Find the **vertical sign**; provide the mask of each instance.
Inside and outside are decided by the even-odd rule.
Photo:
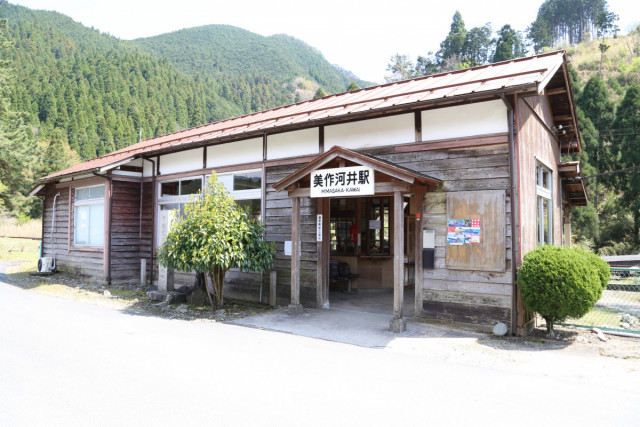
[[[317,217],[317,240],[318,242],[322,242],[322,232],[323,218],[322,214],[318,214]]]

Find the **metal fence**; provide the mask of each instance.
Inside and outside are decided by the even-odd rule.
[[[592,310],[580,319],[567,319],[565,323],[583,327],[597,327],[604,330],[614,330],[640,334],[640,269],[616,268],[611,268],[611,277],[607,288]]]

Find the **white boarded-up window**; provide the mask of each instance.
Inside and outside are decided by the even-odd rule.
[[[327,150],[334,146],[338,146],[353,150],[374,147],[415,142],[415,120],[413,114],[399,115],[335,125],[325,127],[324,142],[324,147]]]
[[[253,138],[246,140],[233,142],[207,147],[207,168],[233,165],[257,162],[263,161],[263,142],[262,138]]]
[[[267,160],[309,155],[319,153],[319,128],[312,128],[303,130],[270,135],[267,138]]]
[[[421,116],[423,141],[447,139],[451,138],[503,133],[508,131],[507,110],[502,100],[497,100],[458,106],[422,111]]]
[[[466,219],[479,221],[480,231],[478,243],[450,244],[447,238],[446,251],[446,265],[448,269],[487,271],[504,271],[506,267],[506,219],[505,190],[468,191],[447,193],[447,223],[451,220],[459,220]]]

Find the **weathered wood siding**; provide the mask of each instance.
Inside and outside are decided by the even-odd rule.
[[[141,182],[134,182],[113,180],[111,238],[111,274],[112,282],[123,282],[138,281],[140,276],[141,240]]]
[[[557,165],[560,160],[560,153],[558,143],[548,130],[536,117],[529,107],[527,103],[536,111],[538,116],[545,121],[549,127],[553,126],[552,114],[547,96],[536,96],[518,100],[518,105],[519,133],[518,131],[519,149],[520,195],[521,228],[522,232],[521,241],[522,256],[537,247],[536,198],[536,182],[535,171],[537,159],[551,169],[553,176],[553,243],[559,246],[562,242],[562,200],[561,187]]]
[[[147,279],[151,271],[151,253],[153,233],[153,210],[154,198],[152,182],[143,182],[141,191],[142,200],[140,220],[140,243],[139,241],[140,258],[145,258],[147,261]]]
[[[277,274],[277,296],[278,304],[287,305],[291,300],[291,256],[284,256],[284,241],[291,241],[292,217],[291,212],[292,202],[286,191],[277,192],[272,188],[274,184],[304,165],[303,163],[266,168],[266,191],[265,212],[266,240],[276,242],[277,252],[275,263]],[[301,303],[307,305],[316,305],[317,272],[316,220],[317,200],[309,198],[300,198],[301,238],[300,277],[300,287]],[[265,275],[266,281],[269,275]]]
[[[74,189],[69,187],[57,188],[53,185],[47,185],[43,215],[44,232],[43,237],[43,256],[55,256],[58,270],[67,271],[77,274],[89,275],[99,280],[105,279],[103,259],[104,253],[102,249],[94,249],[74,248],[73,221],[73,205]],[[61,193],[55,200],[55,223],[53,229],[53,238],[51,231],[54,198],[57,193]]]
[[[423,281],[417,281],[417,293],[422,302],[417,305],[416,316],[470,325],[477,329],[490,329],[497,321],[511,325],[512,292],[511,263],[511,204],[509,192],[509,156],[508,144],[498,144],[483,147],[460,148],[389,154],[378,154],[378,157],[424,174],[443,180],[443,185],[439,191],[426,193],[424,199],[422,228],[435,230],[435,269],[423,269]],[[505,192],[504,218],[506,239],[504,248],[505,266],[503,271],[455,270],[446,268],[447,194],[464,191],[482,192],[488,190],[499,190]]]

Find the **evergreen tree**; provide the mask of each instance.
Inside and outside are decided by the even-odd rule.
[[[414,77],[425,76],[430,75],[438,73],[439,69],[438,62],[433,52],[429,52],[426,57],[422,56],[418,56],[415,67],[414,72]]]
[[[326,96],[326,94],[323,89],[319,87],[315,93],[313,97],[313,99],[317,99]]]
[[[491,62],[498,62],[517,58],[525,56],[525,48],[524,43],[520,35],[508,24],[505,24],[498,32],[498,37],[495,43],[496,45],[494,54]]]
[[[355,90],[359,90],[360,88],[356,83],[355,81],[351,81],[348,86],[346,90],[346,92],[355,91]]]
[[[27,192],[33,176],[31,169],[33,161],[33,154],[36,153],[35,141],[28,126],[24,122],[25,114],[14,111],[10,104],[9,91],[13,84],[11,72],[11,62],[1,57],[10,57],[8,52],[12,45],[5,36],[8,22],[4,19],[0,19],[0,154],[0,204],[14,215],[28,214],[34,202],[26,199]]]
[[[446,38],[440,45],[440,49],[436,55],[441,63],[449,59],[462,58],[464,51],[464,46],[467,35],[467,31],[460,12],[456,10],[450,27],[450,31]]]
[[[621,156],[621,163],[623,167],[629,167],[640,166],[640,86],[634,85],[628,88],[624,97],[617,110],[614,126],[616,130],[624,130],[619,137],[619,148]],[[633,228],[634,232],[633,237],[636,246],[640,244],[640,170],[635,170],[620,175],[619,187],[623,192],[623,199],[630,208],[634,219]]]
[[[492,33],[491,24],[489,23],[481,27],[474,27],[467,33],[461,54],[464,61],[465,67],[472,67],[485,64],[489,58],[489,53],[492,43],[491,35]]]
[[[392,82],[404,80],[412,78],[414,73],[413,65],[411,61],[407,55],[397,53],[390,58],[390,62],[388,63],[387,70],[391,73],[385,77],[385,82]]]
[[[610,135],[611,135],[610,129],[614,119],[614,104],[610,99],[610,95],[606,86],[598,76],[593,76],[587,83],[578,99],[577,103],[584,113],[585,117],[589,119],[593,124],[597,133],[597,141],[596,145],[589,148],[590,163],[596,168],[597,172],[605,172],[616,168],[616,157],[612,148]],[[599,178],[605,183],[611,183],[611,177]],[[596,191],[594,203],[597,210],[598,204],[598,192]]]
[[[36,175],[42,177],[67,168],[70,164],[69,159],[67,154],[69,150],[64,141],[64,136],[62,130],[56,128],[52,133],[49,141],[42,153],[40,163],[36,169]]]

